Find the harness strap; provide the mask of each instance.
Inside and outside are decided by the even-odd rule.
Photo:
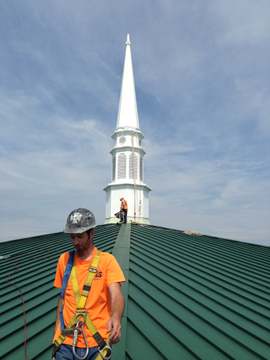
[[[69,252],[69,259],[67,264],[66,267],[63,278],[62,286],[60,294],[61,301],[60,308],[60,321],[61,329],[62,331],[65,327],[63,313],[63,303],[65,292],[69,278],[70,276],[74,261],[75,252],[74,250]]]
[[[72,255],[70,251],[70,257],[65,271],[63,280],[63,284],[60,295],[63,301],[65,290],[69,277],[71,277],[72,286],[76,302],[76,311],[74,315],[70,321],[66,329],[64,325],[63,312],[63,305],[60,309],[60,314],[61,330],[62,334],[55,340],[54,344],[56,348],[59,348],[64,341],[67,335],[72,335],[74,330],[74,326],[77,326],[78,322],[82,319],[86,326],[89,330],[97,343],[99,348],[99,352],[95,360],[109,360],[111,356],[111,348],[107,342],[105,341],[97,330],[85,309],[87,298],[91,288],[92,282],[97,272],[97,269],[100,257],[100,251],[97,251],[88,270],[88,274],[81,293],[80,291],[76,273],[76,267],[77,266],[73,265],[74,259],[74,250]],[[76,337],[75,345],[73,341],[73,353],[75,352],[75,348],[77,340],[77,335]],[[87,352],[88,354],[88,346],[85,335],[84,339],[86,346]],[[76,356],[76,352],[74,355]]]
[[[96,274],[100,256],[100,252],[99,250],[93,259],[91,264],[88,270],[88,274],[81,293],[80,292],[76,274],[77,270],[76,266],[75,264],[72,268],[71,275],[71,280],[73,288],[74,295],[76,300],[77,308],[78,309],[84,309],[87,299],[88,295],[90,291],[92,282]]]

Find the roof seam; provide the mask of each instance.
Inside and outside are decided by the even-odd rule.
[[[270,292],[263,290],[257,285],[255,287],[254,283],[245,281],[242,278],[241,283],[238,282],[236,277],[231,275],[226,276],[226,272],[216,271],[209,266],[204,266],[203,271],[199,261],[190,261],[187,259],[181,258],[182,265],[188,266],[190,272],[191,264],[192,263],[192,269],[202,272],[208,277],[210,277],[213,279],[210,281],[214,281],[214,279],[222,280],[230,286],[237,287],[237,289],[248,292],[251,296],[255,296],[255,295],[263,301],[268,301],[268,297],[264,294]],[[159,256],[159,259],[162,255],[165,261],[167,256],[166,251],[160,250],[156,255],[156,249],[154,249],[152,253],[154,257]],[[171,265],[175,262],[179,261],[179,256],[172,254],[170,258]],[[139,245],[135,251],[143,252],[142,246]],[[259,290],[262,294],[255,293],[255,290]],[[179,266],[178,262],[176,265]]]
[[[193,298],[189,295],[185,294],[182,292],[185,296],[189,298],[193,301],[197,303],[201,307],[213,312],[212,313],[218,318],[221,318],[228,323],[229,323],[239,330],[247,332],[251,336],[255,337],[259,341],[263,343],[268,346],[270,343],[263,338],[254,333],[250,332],[250,330],[227,317],[221,313],[209,308],[206,304],[204,304]],[[181,302],[177,299],[173,297],[167,292],[167,297],[173,301],[180,306],[186,309],[187,311],[192,313],[213,328],[221,332],[225,335],[229,337],[234,341],[240,343],[247,348],[247,345],[242,343],[234,337],[229,334],[215,323],[214,321],[210,321],[208,318],[203,316],[199,313],[183,302]],[[149,293],[144,290],[144,288],[140,287],[132,282],[132,284],[138,288],[154,301],[162,308],[167,308],[161,300],[154,297]],[[160,291],[164,293],[164,292],[160,287],[153,283],[148,280],[148,279],[137,273],[137,276],[141,277],[153,287]],[[180,316],[171,312],[170,307],[166,310],[176,317],[181,321],[183,321]],[[193,329],[194,329],[192,325],[188,325]]]
[[[167,280],[167,284],[168,284],[177,291],[183,294],[197,303],[203,306],[207,306],[202,302],[200,301],[195,297],[189,294],[186,290],[185,291],[182,287],[182,290],[180,285],[184,286],[183,285],[192,290],[194,290],[202,296],[204,297],[208,297],[208,298],[219,306],[222,306],[226,308],[237,315],[251,322],[264,328],[268,331],[270,330],[270,327],[264,326],[253,319],[241,313],[234,308],[233,308],[229,306],[224,302],[222,302],[216,298],[213,297],[213,295],[207,294],[203,292],[199,289],[178,279],[179,285],[179,287],[175,285],[168,281]],[[165,281],[156,273],[154,273],[150,270],[145,268],[145,272],[146,271],[162,281]],[[215,291],[211,289],[210,289],[212,292],[219,296],[221,296],[221,294],[220,294]],[[136,274],[138,272],[131,267],[132,272]],[[233,302],[237,305],[236,301],[229,299],[232,303]],[[131,259],[131,263],[137,263],[132,261]],[[261,314],[258,315],[262,316]],[[227,296],[222,296],[225,297]]]
[[[264,308],[268,311],[268,307],[255,300],[248,297],[244,294],[241,294],[238,290],[238,293],[236,290],[224,285],[225,284],[219,283],[215,280],[217,279],[210,279],[203,275],[202,273],[198,274],[197,272],[193,272],[189,269],[189,275],[185,273],[185,276],[189,278],[191,281],[199,283],[198,280],[194,280],[193,276],[198,276],[203,282],[206,287],[205,282],[207,283],[209,288],[214,292],[218,294],[222,294],[222,296],[226,296],[225,294],[221,292],[216,290],[216,287],[224,289],[226,292],[230,292],[234,294],[239,298],[240,297],[242,301],[242,297],[243,298],[250,303],[250,302],[255,303],[259,306]],[[150,265],[156,268],[156,269],[160,269],[160,267],[156,265],[152,264]],[[175,271],[174,267],[173,269],[170,265],[167,265],[167,268],[171,268]],[[250,305],[245,304],[246,307],[250,309]],[[252,310],[255,311],[254,307],[252,307]],[[145,262],[147,262],[147,259],[144,259]],[[184,269],[186,273],[188,270]],[[180,273],[181,272],[177,271],[176,272]],[[214,285],[212,286],[210,288],[210,285]],[[239,299],[237,302],[239,303]],[[181,267],[180,264],[179,267]],[[190,276],[191,273],[192,276]],[[231,296],[230,299],[232,299]],[[235,298],[234,301],[236,301]]]

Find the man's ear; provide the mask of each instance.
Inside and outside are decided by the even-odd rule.
[[[90,239],[93,240],[95,233],[95,228],[92,228],[90,231]]]

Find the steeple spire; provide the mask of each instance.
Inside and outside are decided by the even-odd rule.
[[[139,129],[139,122],[137,106],[134,77],[132,61],[130,36],[128,33],[126,42],[124,66],[122,80],[121,92],[119,106],[116,128],[132,128]]]

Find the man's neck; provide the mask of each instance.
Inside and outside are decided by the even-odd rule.
[[[78,252],[77,250],[77,254],[80,259],[85,260],[91,256],[94,248],[94,245],[90,245],[92,246],[82,252]]]

